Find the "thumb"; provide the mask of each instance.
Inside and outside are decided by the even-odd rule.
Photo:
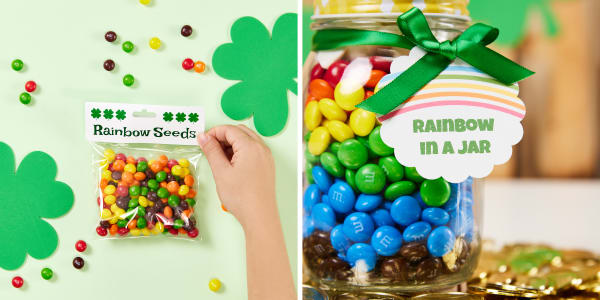
[[[220,143],[211,135],[205,133],[201,133],[198,138],[198,142],[202,150],[206,156],[214,176],[216,176],[231,165],[225,154],[222,148]]]

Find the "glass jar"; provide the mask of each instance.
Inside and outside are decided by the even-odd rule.
[[[380,124],[374,113],[357,108],[353,104],[367,98],[374,93],[378,81],[390,72],[392,58],[408,55],[410,50],[384,46],[364,46],[360,45],[319,53],[311,53],[305,65],[305,98],[305,166],[303,212],[303,243],[304,269],[312,283],[326,289],[357,291],[382,291],[408,293],[447,289],[469,279],[475,269],[480,251],[479,206],[475,200],[473,179],[452,185],[443,179],[424,180],[414,168],[402,166],[394,156],[393,149],[384,144],[379,133]],[[412,1],[396,0],[392,1],[370,0],[322,1],[316,0],[312,27],[315,31],[326,29],[351,29],[372,30],[400,34],[396,21],[398,15],[413,6]],[[424,12],[434,35],[441,41],[453,39],[468,27],[467,0],[457,1],[425,1]],[[346,72],[348,64],[359,58],[368,58],[370,74],[360,74],[360,68]],[[340,80],[352,81],[353,77],[362,77],[358,90],[345,90],[340,87]],[[381,12],[382,3],[393,2],[395,11]]]

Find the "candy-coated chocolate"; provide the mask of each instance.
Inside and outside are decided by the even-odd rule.
[[[375,153],[380,156],[388,156],[393,154],[394,153],[394,149],[386,145],[381,138],[380,132],[381,126],[376,126],[373,130],[369,135],[368,142],[369,140],[369,148]]]
[[[365,110],[361,108],[357,108],[351,113],[348,124],[353,131],[357,136],[366,136],[370,134],[373,129],[376,123],[376,117],[375,113]]]
[[[369,240],[374,230],[374,224],[372,218],[367,214],[363,212],[355,212],[345,217],[343,224],[343,231],[346,236],[350,239],[355,242],[365,242]]]
[[[349,139],[341,143],[339,151],[337,152],[337,156],[339,160],[346,168],[353,169],[357,169],[366,163],[368,159],[368,151],[366,147],[356,139]]]
[[[357,192],[358,190],[357,186],[356,188],[355,176],[356,178],[356,173],[355,171],[350,169],[346,169],[345,174],[345,178],[346,182],[350,185],[353,190],[353,191]]]
[[[29,93],[25,92],[24,92],[20,94],[19,99],[22,104],[26,105],[30,103],[31,101],[31,95]]]
[[[21,288],[23,286],[24,282],[23,278],[19,276],[15,276],[14,278],[13,276],[12,283],[13,287],[17,288]]]
[[[340,163],[335,155],[329,152],[324,152],[320,157],[320,162],[323,168],[330,174],[335,177],[340,178],[344,176],[344,169],[342,165]]]
[[[360,194],[358,197],[354,206],[355,211],[365,212],[369,212],[374,210],[378,207],[379,207],[383,199],[380,195],[374,195]]]
[[[318,104],[320,112],[329,120],[337,120],[345,122],[348,116],[346,112],[340,107],[337,104],[334,100],[328,98],[324,98],[320,100],[319,99]]]
[[[375,164],[366,164],[359,169],[356,173],[355,181],[357,187],[360,192],[367,194],[376,194],[382,191],[386,183],[385,174],[382,168]]]
[[[310,152],[314,155],[320,155],[326,150],[330,143],[331,139],[331,135],[328,129],[322,126],[321,126],[314,129],[311,134],[308,144],[308,148]]]
[[[376,229],[371,239],[371,245],[377,254],[384,256],[392,256],[396,254],[400,249],[402,245],[402,235],[399,230],[392,226],[383,226]]]
[[[328,82],[328,83],[331,87],[335,87],[340,81],[342,77],[345,70],[349,63],[348,61],[340,60],[338,60],[331,64],[324,74],[323,79]]]
[[[385,199],[389,201],[392,201],[401,196],[407,195],[411,195],[415,190],[416,186],[413,182],[409,181],[399,181],[394,183],[393,183],[388,186],[385,191],[384,194]]]
[[[328,203],[335,212],[344,214],[350,212],[355,204],[355,195],[352,189],[346,182],[342,181],[336,181],[330,188],[327,194],[328,198]]]
[[[425,180],[417,171],[415,167],[405,167],[405,176],[407,179],[412,181],[416,183],[421,183]]]
[[[310,81],[309,86],[309,93],[313,96],[318,100],[325,98],[333,99],[334,95],[334,89],[330,86],[328,82],[322,79],[314,79]]]
[[[134,49],[135,46],[134,45],[131,41],[127,41],[122,44],[122,50],[127,53],[131,53]]]
[[[315,182],[319,188],[323,193],[327,193],[329,189],[332,184],[332,180],[330,176],[325,169],[324,169],[320,166],[314,166],[312,170],[312,175],[315,181]]]
[[[343,109],[347,111],[352,111],[356,109],[355,105],[356,105],[363,101],[365,93],[364,88],[360,87],[356,90],[347,92],[342,90],[343,81],[335,86],[334,94],[334,98],[337,104]]]
[[[392,154],[391,156],[388,156],[380,158],[378,164],[384,171],[386,175],[387,180],[390,182],[396,182],[402,180],[404,176],[404,168],[397,160]]]
[[[24,65],[23,61],[19,59],[16,59],[11,62],[11,68],[15,71],[21,71],[23,69]]]
[[[306,213],[310,214],[313,206],[317,204],[320,200],[321,196],[321,192],[316,184],[310,184],[306,189],[304,193],[303,200],[303,207]]]
[[[37,85],[35,81],[27,81],[25,85],[25,90],[30,93],[35,91],[37,87]]]
[[[150,39],[149,44],[150,48],[156,50],[160,48],[162,43],[160,39],[158,37],[154,37]]]
[[[420,219],[421,209],[416,199],[410,196],[402,196],[394,201],[390,209],[390,214],[393,220],[397,223],[403,226],[407,226],[419,220]]]
[[[312,101],[308,103],[307,102],[304,113],[304,120],[306,128],[311,131],[318,127],[321,123],[322,119],[322,114],[320,110],[319,105],[317,101]]]
[[[341,143],[339,142],[332,142],[329,147],[328,150],[330,152],[336,155],[337,155],[338,152],[340,147],[341,147]]]
[[[349,249],[353,242],[343,233],[343,225],[339,224],[332,229],[330,233],[330,241],[332,246],[336,251],[344,253]]]
[[[105,40],[111,43],[117,40],[117,35],[116,33],[112,31],[109,31],[105,33]]]
[[[82,269],[83,268],[85,263],[83,259],[80,257],[75,257],[73,260],[72,265],[73,263],[74,268],[78,269]]]
[[[375,251],[372,246],[364,243],[358,243],[353,245],[348,249],[346,257],[351,266],[355,266],[360,260],[366,265],[367,269],[366,271],[370,271],[374,269],[375,265],[376,265],[377,255]]]
[[[103,68],[107,71],[111,71],[114,70],[115,66],[116,66],[115,62],[111,59],[107,59],[103,64]]]
[[[445,226],[441,226],[433,230],[429,236],[427,240],[427,248],[430,254],[435,257],[441,257],[448,253],[453,249],[455,242],[455,236],[449,228]]]
[[[338,120],[329,120],[325,125],[328,130],[333,138],[339,142],[343,142],[349,139],[354,137],[354,133],[353,132],[349,126],[343,122]]]
[[[43,268],[41,271],[41,275],[43,279],[48,280],[50,280],[53,276],[53,271],[49,268]]]
[[[185,25],[181,28],[181,32],[180,30],[182,36],[187,37],[191,36],[193,32],[193,28],[189,25]]]
[[[193,68],[196,73],[203,73],[206,69],[206,64],[202,61],[196,61]]]
[[[431,225],[426,222],[420,221],[414,223],[410,225],[404,230],[403,237],[406,242],[414,242],[421,241],[425,240],[430,233],[432,229]]]
[[[80,240],[76,242],[75,247],[78,252],[84,252],[87,248],[87,243],[85,241],[81,240]]]
[[[450,185],[446,180],[441,177],[434,180],[427,180],[423,181],[420,189],[420,193],[424,203],[430,206],[435,207],[439,207],[445,204],[449,199],[451,190]]]
[[[332,208],[328,205],[324,203],[319,203],[313,206],[312,213],[311,217],[313,218],[315,229],[329,232],[335,225],[336,221],[335,214]]]
[[[310,75],[310,81],[312,81],[314,79],[322,79],[325,74],[326,70],[318,63],[312,68]]]
[[[388,210],[386,209],[378,209],[373,212],[370,215],[372,218],[374,222],[376,227],[387,226],[395,226],[395,224]]]
[[[191,58],[187,58],[183,60],[182,64],[182,68],[186,70],[191,70],[194,66],[194,62]]]
[[[440,208],[434,207],[423,209],[421,219],[433,225],[438,226],[444,225],[448,223],[450,219],[449,213]]]

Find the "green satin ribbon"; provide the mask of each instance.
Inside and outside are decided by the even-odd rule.
[[[399,28],[403,35],[375,31],[346,29],[334,29],[317,31],[313,39],[313,50],[328,50],[357,45],[376,45],[397,47],[411,49],[417,45],[428,53],[382,89],[356,106],[383,115],[389,113],[419,91],[428,83],[433,80],[456,59],[460,58],[472,66],[488,74],[504,84],[509,85],[533,75],[534,73],[496,52],[486,47],[498,37],[499,30],[490,26],[480,23],[473,25],[452,41],[439,42],[433,34],[423,13],[416,7],[398,17],[397,22]]]

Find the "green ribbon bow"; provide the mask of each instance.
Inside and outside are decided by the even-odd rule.
[[[398,17],[397,22],[399,28],[403,35],[375,31],[346,29],[334,29],[318,31],[313,38],[313,50],[327,50],[356,45],[378,45],[412,49],[415,45],[426,51],[426,55],[374,95],[356,106],[382,115],[389,113],[416,93],[428,83],[433,80],[458,57],[471,65],[495,78],[504,84],[509,85],[535,74],[534,73],[496,52],[486,47],[498,37],[499,30],[490,26],[480,23],[473,25],[452,41],[439,42],[433,34],[423,13],[417,8],[413,8]]]

